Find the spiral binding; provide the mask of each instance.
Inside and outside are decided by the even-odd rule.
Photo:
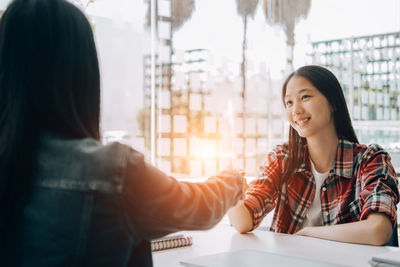
[[[152,251],[157,251],[175,248],[183,247],[192,245],[192,237],[188,236],[189,237],[177,237],[179,238],[171,237],[170,239],[152,240],[151,245]]]

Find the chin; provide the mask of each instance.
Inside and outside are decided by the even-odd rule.
[[[300,137],[305,138],[309,137],[311,135],[306,131],[297,131],[296,129],[296,131]]]

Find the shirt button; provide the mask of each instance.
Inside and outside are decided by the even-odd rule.
[[[325,193],[326,190],[326,187],[322,187],[322,189]]]

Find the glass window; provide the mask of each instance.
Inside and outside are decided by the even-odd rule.
[[[202,177],[226,168],[244,168],[249,176],[255,176],[257,167],[274,146],[287,140],[288,126],[283,113],[281,90],[283,81],[291,71],[305,64],[317,64],[327,67],[335,73],[342,85],[357,134],[361,143],[379,143],[390,151],[396,168],[400,170],[400,118],[400,2],[396,0],[338,0],[334,1],[316,0],[145,0],[139,1],[117,0],[71,0],[86,12],[93,26],[100,61],[102,94],[101,126],[104,143],[119,140],[143,152],[147,159],[166,172],[186,177]],[[10,0],[0,0],[0,9],[4,9]],[[155,5],[152,24],[151,2]]]

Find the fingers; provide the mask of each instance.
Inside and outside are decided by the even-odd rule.
[[[244,198],[246,192],[249,187],[249,186],[245,177],[245,171],[242,169],[236,169],[234,170],[238,172],[238,173],[244,177],[242,184],[242,198]]]
[[[220,176],[235,178],[239,178],[241,179],[242,191],[241,198],[239,199],[243,200],[246,192],[249,187],[249,186],[245,177],[245,171],[242,169],[226,169],[219,173]]]
[[[243,200],[245,198],[245,194],[249,186],[247,183],[247,181],[245,177],[245,170],[241,169],[237,168],[239,169],[233,169],[242,176],[243,176],[242,185],[242,194],[240,199]]]
[[[246,192],[249,187],[249,186],[246,179],[243,179],[243,192]]]
[[[233,170],[237,172],[241,175],[244,176],[245,174],[245,170],[244,170],[240,168],[236,168]]]

